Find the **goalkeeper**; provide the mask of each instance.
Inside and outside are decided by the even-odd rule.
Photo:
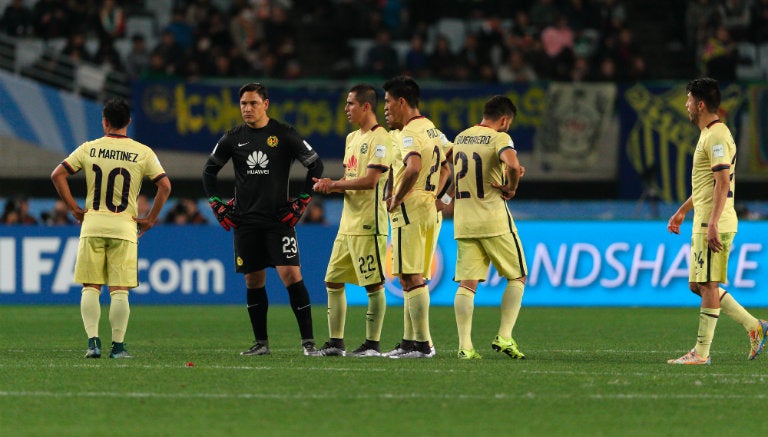
[[[214,148],[203,170],[203,186],[216,218],[224,229],[233,231],[236,272],[245,274],[247,308],[255,339],[253,346],[240,355],[266,355],[270,354],[267,330],[268,299],[266,289],[266,267],[274,267],[288,291],[290,303],[298,323],[304,355],[317,355],[313,334],[310,298],[300,270],[299,250],[295,226],[309,203],[313,179],[322,177],[323,165],[317,153],[298,134],[292,127],[268,117],[269,100],[266,87],[259,83],[249,83],[240,88],[240,110],[244,123],[226,132]],[[296,159],[308,169],[305,184],[297,198],[289,199],[288,191],[291,163]],[[228,160],[232,161],[235,177],[235,196],[230,200],[222,197],[218,184],[218,173]]]

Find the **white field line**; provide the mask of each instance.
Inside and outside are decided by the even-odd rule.
[[[520,394],[498,393],[490,395],[408,393],[353,394],[347,393],[300,393],[288,394],[266,393],[189,393],[127,392],[63,392],[41,391],[0,391],[0,398],[122,398],[159,399],[240,399],[297,400],[336,400],[341,399],[384,400],[428,399],[435,400],[482,400],[486,401],[501,400],[515,400],[526,399],[530,400],[567,399],[585,399],[610,401],[623,400],[683,400],[687,399],[698,400],[741,400],[768,399],[768,395],[762,394],[726,394],[722,395],[712,394],[683,394],[667,393],[663,394],[625,393],[604,395],[600,394],[594,394],[583,396],[561,393],[536,394],[531,392]]]

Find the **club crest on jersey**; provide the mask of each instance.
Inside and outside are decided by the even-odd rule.
[[[279,141],[277,137],[273,135],[267,138],[266,142],[269,147],[275,147],[278,145]]]
[[[266,168],[269,164],[269,160],[267,155],[261,151],[254,151],[247,159],[247,165],[250,167],[246,174],[253,175],[264,175],[269,174],[269,169]]]
[[[368,145],[367,143],[363,143],[360,147],[360,153],[362,154],[366,154],[368,150]]]

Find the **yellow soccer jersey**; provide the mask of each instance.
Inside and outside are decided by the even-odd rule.
[[[491,187],[492,182],[501,184],[507,166],[498,158],[503,151],[510,148],[514,150],[514,144],[509,135],[480,125],[476,125],[460,133],[454,141],[453,152],[455,198],[454,215],[454,238],[478,238],[495,236],[516,231],[515,225],[506,203],[498,189]]]
[[[383,173],[373,190],[345,190],[344,195],[344,203],[338,233],[350,235],[388,235],[387,212],[383,194],[384,186],[386,182],[386,173],[389,169],[393,155],[392,138],[383,126],[377,125],[364,134],[359,129],[347,135],[344,162],[346,180],[364,177],[369,168],[378,169]]]
[[[693,233],[706,233],[713,203],[714,171],[728,171],[730,176],[730,186],[724,208],[718,223],[718,230],[722,233],[737,231],[738,221],[734,206],[735,180],[736,146],[730,131],[726,125],[718,121],[708,126],[702,131],[693,157],[692,180],[692,196],[694,211]]]
[[[401,140],[395,144],[396,152],[393,164],[394,178],[393,186],[396,193],[402,181],[406,160],[413,154],[420,156],[422,166],[414,186],[406,196],[401,206],[391,213],[390,218],[392,227],[396,228],[412,223],[434,223],[437,219],[437,212],[434,204],[439,176],[440,165],[445,161],[445,155],[439,131],[429,119],[422,116],[410,120],[399,135]]]
[[[132,218],[137,216],[137,200],[143,177],[147,176],[154,181],[166,176],[164,170],[155,154],[149,147],[124,136],[109,135],[83,144],[70,154],[62,163],[71,175],[83,169],[85,173],[87,192],[86,203],[83,207],[86,211],[81,230],[81,236],[117,238],[137,242],[137,225]]]

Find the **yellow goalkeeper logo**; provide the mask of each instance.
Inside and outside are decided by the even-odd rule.
[[[277,137],[275,136],[269,136],[267,139],[267,145],[270,147],[275,147],[277,146],[279,141]]]

